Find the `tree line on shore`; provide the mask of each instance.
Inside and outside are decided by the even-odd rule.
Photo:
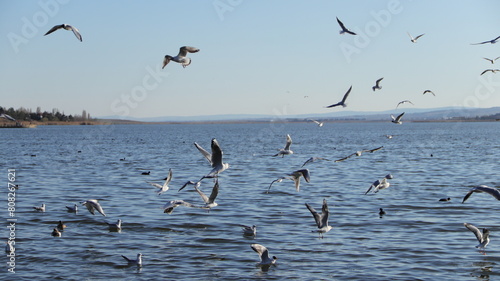
[[[27,121],[50,122],[59,121],[63,122],[86,121],[91,120],[90,114],[83,110],[81,115],[74,114],[67,115],[63,112],[61,113],[58,109],[54,108],[51,112],[46,111],[42,111],[40,107],[37,107],[36,111],[22,107],[15,109],[11,107],[9,108],[4,107],[0,106],[0,114],[6,114],[11,117],[18,121]]]

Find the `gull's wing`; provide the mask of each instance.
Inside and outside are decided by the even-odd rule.
[[[408,31],[407,33],[411,40],[415,40],[414,39],[410,34]]]
[[[74,35],[78,38],[77,39],[82,42],[82,37],[79,31],[76,27],[70,26],[68,27],[73,31]]]
[[[402,117],[405,113],[404,111],[402,114],[401,112],[401,114],[397,116],[395,121],[398,122],[399,122]]]
[[[333,104],[325,107],[328,108],[329,108],[341,105],[343,104],[340,102],[335,104]]]
[[[212,167],[221,166],[222,166],[222,155],[223,153],[216,139],[214,137],[211,142],[212,157],[211,158]]]
[[[302,167],[309,163],[314,161],[315,160],[314,157],[309,158],[306,162],[305,160],[304,164],[300,167]]]
[[[486,69],[488,70],[484,70],[480,75],[482,75],[489,71],[491,71],[491,69]]]
[[[198,144],[195,141],[194,143],[195,147],[198,149],[207,160],[210,164],[210,165],[214,164],[212,162],[212,154],[207,151]]]
[[[59,29],[63,28],[64,24],[60,24],[62,25],[56,25],[49,30],[45,35],[44,33],[44,36],[50,34]]]
[[[464,223],[464,226],[472,232],[473,232],[480,244],[481,243],[483,242],[483,235],[481,231],[475,226],[471,224],[467,223]]]
[[[258,253],[260,258],[261,258],[261,261],[268,260],[269,258],[269,254],[268,250],[265,246],[258,244],[251,244],[251,247],[254,251]]]
[[[380,184],[381,183],[380,180],[376,180],[369,188],[365,193],[365,195],[373,188],[375,188],[376,189]]]
[[[198,187],[202,184],[201,183],[200,181],[196,182],[191,181],[187,181],[178,191],[178,192],[185,188],[188,185],[196,185],[194,186]]]
[[[339,17],[336,18],[338,23],[340,26],[342,30],[346,32],[347,30],[347,29],[344,25],[338,18]]]
[[[218,181],[216,181],[213,188],[211,193],[209,199],[208,203],[213,203],[215,200],[218,194],[219,188],[219,186]]]
[[[132,262],[132,260],[123,255],[121,255],[128,263]]]
[[[317,211],[312,207],[309,204],[305,203],[306,206],[309,210],[313,216],[315,220],[316,224],[318,228],[321,228],[321,215],[317,213]]]
[[[172,170],[170,167],[169,172],[169,174],[168,175],[163,186],[165,186],[169,184],[172,178]]]
[[[267,194],[268,193],[272,185],[276,182],[282,182],[283,179],[286,179],[286,177],[283,177],[279,178],[275,180],[272,181],[268,188]]]
[[[496,198],[498,200],[500,200],[500,192],[498,189],[490,187],[484,185],[480,185],[473,188],[464,196],[462,203],[463,203],[475,192],[484,192],[489,194]]]
[[[329,211],[326,199],[324,199],[323,202],[322,209],[322,213],[320,217],[321,217],[321,223],[320,227],[323,227],[328,225],[329,213]]]
[[[344,104],[346,100],[352,89],[352,84],[351,86],[345,94],[341,102],[343,104]]]
[[[492,63],[493,64],[496,59],[495,60],[484,57],[482,58]]]
[[[383,148],[385,146],[381,146],[370,150],[362,150],[362,152],[368,152],[372,153],[379,150]]]
[[[416,40],[423,36],[425,34],[422,34],[417,36],[413,39]]]
[[[93,207],[94,208],[101,214],[104,216],[106,216],[103,209],[100,204],[97,200],[93,201],[90,201],[90,202]]]
[[[194,47],[186,46],[184,46],[180,48],[178,56],[181,57],[185,57],[187,54],[187,52],[191,53],[195,53],[199,51],[199,49]]]
[[[168,55],[167,55],[164,57],[162,69],[169,63],[172,57]]]
[[[284,146],[284,150],[289,150],[290,148],[291,143],[292,145],[292,140],[289,134],[287,134],[287,138],[285,148]]]
[[[195,189],[198,193],[204,202],[204,203],[208,204],[209,202],[209,198],[196,186],[194,187]]]
[[[334,161],[335,162],[340,162],[345,160],[357,154],[355,153],[353,153],[345,157]]]
[[[146,182],[148,183],[154,187],[157,188],[163,188],[163,186],[159,184],[152,182]]]

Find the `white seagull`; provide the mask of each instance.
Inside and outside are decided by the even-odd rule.
[[[142,257],[144,256],[141,253],[137,254],[137,259],[130,259],[123,255],[121,256],[127,261],[128,265],[135,265],[140,267],[141,265],[142,267]]]
[[[415,105],[409,100],[405,100],[401,101],[397,104],[396,109],[397,109],[400,104],[409,103],[413,105]]]
[[[169,169],[169,172],[167,177],[162,185],[156,183],[150,182],[146,182],[148,183],[155,187],[159,189],[158,194],[159,195],[160,195],[168,190],[169,188],[168,184],[169,184],[172,178],[172,169]]]
[[[318,127],[322,127],[324,124],[325,123],[316,120],[310,119],[310,121],[311,121],[318,125]]]
[[[342,34],[347,33],[353,35],[357,35],[357,34],[347,29],[344,25],[338,18],[338,16],[336,19],[342,30],[341,29],[339,33]]]
[[[63,24],[59,25],[56,25],[49,30],[44,36],[45,36],[52,33],[57,30],[61,29],[70,30],[72,31],[79,41],[82,41],[82,37],[78,29],[77,28],[67,24]]]
[[[289,155],[294,153],[292,152],[294,151],[290,150],[291,143],[292,145],[292,140],[289,134],[287,134],[287,137],[285,147],[283,149],[279,149],[279,152],[277,154],[273,155],[273,157],[280,156],[284,157],[284,155]]]
[[[208,152],[195,142],[194,144],[195,146],[209,162],[213,169],[210,173],[201,178],[213,178],[218,176],[218,174],[229,168],[229,163],[223,163],[223,158],[222,160],[223,153],[216,139],[214,137],[211,141],[211,149],[212,153]]]
[[[122,228],[122,220],[120,219],[118,219],[116,223],[107,223],[109,230],[109,231],[114,232],[120,232]]]
[[[326,107],[326,108],[330,108],[338,106],[346,107],[348,105],[345,102],[352,89],[352,84],[351,86],[348,90],[344,95],[342,100],[339,102],[338,103],[327,106]]]
[[[372,87],[373,92],[374,91],[378,89],[380,90],[382,88],[379,84],[383,79],[383,77],[377,80],[376,81],[376,85]]]
[[[333,228],[332,226],[328,225],[329,212],[326,199],[324,199],[323,202],[322,209],[322,213],[320,214],[312,207],[309,204],[305,203],[306,206],[314,217],[318,229],[311,232],[318,232],[320,236],[320,238],[323,238],[323,234],[329,231]]]
[[[316,161],[319,160],[332,161],[330,160],[325,158],[319,157],[312,157],[310,158],[306,161],[305,161],[301,167],[304,167],[305,165]]]
[[[414,38],[411,36],[409,32],[406,33],[408,34],[410,38],[412,43],[416,43],[418,39],[424,35],[424,34],[419,35]]]
[[[496,38],[491,40],[478,43],[473,43],[470,45],[476,45],[489,43],[494,44],[500,39],[500,36],[496,37]]]
[[[275,264],[276,260],[277,262],[277,258],[278,257],[274,256],[271,258],[269,257],[269,253],[268,249],[264,246],[259,244],[251,244],[251,248],[256,252],[258,253],[261,260],[259,264],[262,265],[268,265]]]
[[[423,93],[424,96],[426,93],[430,93],[434,96],[436,95],[432,92],[434,91],[429,90],[425,90]]]
[[[365,196],[373,187],[373,192],[376,193],[379,191],[379,190],[388,188],[390,185],[390,183],[386,180],[388,179],[392,179],[393,177],[391,174],[387,174],[382,180],[376,180],[369,188],[365,193]]]
[[[473,225],[468,223],[464,223],[464,226],[472,232],[474,233],[479,243],[476,247],[482,250],[484,250],[487,245],[488,245],[490,241],[489,236],[489,230],[485,228],[482,229],[482,233],[477,227]]]
[[[45,212],[46,208],[45,204],[42,204],[40,207],[36,206],[33,207],[33,209],[39,212]]]
[[[406,113],[404,112],[402,113],[396,117],[395,117],[391,114],[392,121],[390,122],[397,124],[402,124],[401,117],[402,119],[402,116]]]
[[[500,69],[487,69],[483,71],[480,75],[482,75],[486,73],[487,72],[491,72],[495,74],[496,72],[500,71]]]
[[[361,156],[363,152],[368,152],[372,153],[379,150],[383,148],[383,146],[378,147],[373,149],[366,149],[358,151],[355,152],[347,156],[340,159],[333,161],[336,162],[340,162],[345,160],[353,156]]]
[[[282,177],[273,181],[269,186],[267,193],[269,193],[269,191],[271,187],[274,182],[280,182],[284,179],[289,179],[294,181],[296,190],[298,193],[300,190],[300,177],[304,177],[305,181],[309,183],[310,181],[310,174],[308,169],[300,169],[298,170],[297,170],[285,177]]]
[[[106,216],[100,204],[97,199],[89,199],[89,200],[82,202],[82,205],[86,206],[89,211],[92,215],[95,215],[95,210],[96,210],[101,214],[104,216]]]
[[[491,59],[484,57],[482,58],[484,59],[491,62],[491,64],[495,64],[493,63],[500,58],[500,57],[494,58],[496,59]]]
[[[9,253],[15,252],[15,247],[13,246],[13,242],[11,242],[10,240],[6,242],[5,252],[8,254],[11,254]]]
[[[464,203],[472,194],[476,192],[481,193],[479,192],[484,192],[491,195],[497,199],[498,200],[500,200],[500,192],[498,189],[484,185],[480,185],[473,188],[467,193],[463,199],[462,203]]]
[[[240,225],[242,228],[243,234],[246,235],[252,236],[256,236],[257,229],[256,225],[248,226],[244,225]]]
[[[173,57],[167,54],[164,58],[162,70],[170,61],[178,62],[176,63],[181,63],[184,68],[191,64],[191,59],[188,57],[186,57],[188,52],[191,53],[195,53],[199,51],[201,51],[197,48],[188,46],[185,46],[181,47],[177,56]]]
[[[214,186],[210,195],[210,197],[208,197],[197,187],[200,185],[194,185],[195,190],[196,190],[204,202],[206,204],[200,208],[207,209],[209,212],[211,208],[218,206],[218,205],[215,201],[216,198],[218,194],[219,188],[218,180],[216,180]]]
[[[164,212],[164,213],[171,214],[176,207],[181,206],[200,208],[192,204],[182,200],[173,200],[171,201],[170,201],[163,206]]]
[[[73,207],[67,206],[65,206],[67,210],[67,212],[73,213],[77,213],[78,211],[78,205],[76,204],[75,203]]]

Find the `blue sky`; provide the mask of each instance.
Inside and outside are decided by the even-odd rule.
[[[345,110],[374,111],[394,109],[399,101],[409,99],[419,108],[433,108],[447,106],[500,107],[500,73],[479,74],[487,68],[500,68],[500,58],[494,65],[483,59],[500,57],[500,44],[470,45],[500,36],[500,2],[496,1],[284,1],[213,0],[209,1],[119,1],[39,0],[35,1],[0,1],[0,88],[1,106],[51,110],[55,107],[68,114],[81,113],[83,108],[93,116],[119,115],[125,117],[189,116],[224,114],[311,114]],[[160,70],[165,54],[176,55],[183,44],[200,48],[200,52],[191,54],[192,64],[185,68],[173,62]],[[43,36],[52,26],[63,23],[71,24],[80,30],[84,41],[80,43],[70,31],[60,30],[47,36]],[[339,101],[351,84],[353,88],[346,108],[323,108]],[[336,17],[359,36],[340,35]],[[382,90],[373,92],[371,88],[377,79],[383,77]],[[425,33],[416,44],[410,42],[407,32],[415,36]],[[436,97],[421,94],[426,89],[434,90]],[[405,103],[400,109],[414,106]]]

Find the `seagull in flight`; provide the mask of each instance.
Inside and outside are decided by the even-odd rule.
[[[172,178],[172,169],[169,169],[169,172],[167,177],[162,185],[156,183],[150,182],[146,182],[148,183],[155,187],[159,189],[158,194],[159,195],[160,195],[168,190],[169,188],[168,184],[169,184]]]
[[[173,200],[168,202],[163,206],[164,212],[164,213],[171,214],[174,210],[176,207],[183,206],[188,207],[199,208],[201,208],[185,201],[181,200]]]
[[[347,156],[340,159],[333,161],[336,162],[340,162],[345,160],[353,156],[361,156],[363,152],[368,152],[372,153],[379,150],[383,148],[383,146],[378,147],[373,149],[368,149],[357,151]]]
[[[500,192],[498,189],[484,185],[480,185],[471,189],[464,197],[462,203],[464,203],[472,194],[477,192],[478,193],[484,192],[494,197],[498,200],[500,200]]]
[[[188,46],[185,46],[181,47],[177,56],[173,57],[169,55],[165,55],[162,69],[171,61],[173,61],[181,64],[184,68],[191,64],[191,59],[188,57],[186,57],[188,52],[191,53],[195,53],[199,51],[201,51],[197,48]]]
[[[495,73],[499,71],[500,71],[500,69],[487,69],[483,71],[480,75],[482,75],[486,73],[486,72],[490,72]]]
[[[426,93],[430,93],[434,96],[436,95],[432,92],[434,91],[429,90],[425,90],[423,93],[424,96]]]
[[[316,120],[310,119],[310,121],[311,121],[318,125],[318,127],[322,127],[324,124],[325,123]]]
[[[195,146],[209,162],[213,169],[207,175],[201,178],[213,178],[218,176],[218,174],[229,168],[229,163],[223,163],[223,158],[222,160],[223,153],[216,139],[214,137],[211,141],[211,149],[212,153],[210,153],[204,149],[199,145],[195,142],[194,144]]]
[[[491,62],[491,64],[494,64],[495,61],[500,58],[500,57],[494,58],[496,59],[491,59],[484,57],[482,58],[484,59]]]
[[[219,188],[218,179],[217,181],[216,179],[215,184],[210,195],[210,197],[208,197],[197,187],[200,185],[194,185],[194,188],[198,193],[204,202],[206,204],[200,208],[207,209],[209,212],[210,210],[210,209],[218,205],[215,201],[216,198],[218,194]]]
[[[489,230],[485,228],[482,229],[482,231],[474,225],[468,223],[464,223],[464,226],[472,232],[473,232],[477,239],[480,244],[479,244],[475,247],[478,248],[482,250],[484,250],[487,245],[488,245],[490,241],[489,234]]]
[[[407,32],[407,33],[410,38],[412,43],[417,43],[417,40],[425,34],[423,34],[419,35],[414,38],[411,36],[409,32]]]
[[[402,124],[401,117],[402,119],[402,116],[406,113],[404,112],[402,113],[396,117],[395,117],[391,114],[392,121],[390,122],[397,124]]]
[[[326,199],[325,200],[324,198],[322,207],[322,211],[323,212],[319,213],[312,207],[309,204],[305,203],[306,206],[309,210],[313,216],[314,218],[318,229],[311,232],[318,232],[320,236],[320,238],[323,238],[323,234],[329,231],[333,228],[332,226],[328,225],[329,212]]]
[[[60,25],[56,25],[53,27],[45,34],[43,35],[45,36],[54,32],[55,31],[60,29],[71,30],[77,38],[78,40],[82,42],[82,37],[78,29],[77,28],[67,24],[62,24]]]
[[[277,258],[278,257],[274,256],[271,258],[269,257],[269,253],[268,249],[265,246],[258,244],[251,244],[251,248],[256,252],[259,254],[260,260],[261,260],[259,264],[262,265],[268,265],[275,264],[276,260],[277,262]]]
[[[327,106],[325,107],[328,108],[339,106],[345,107],[347,106],[345,102],[352,89],[352,84],[351,86],[348,90],[344,95],[343,99],[339,102],[338,103]]]
[[[330,160],[325,158],[319,157],[312,157],[310,158],[306,161],[305,161],[301,167],[304,167],[305,165],[316,161],[319,160],[332,161]]]
[[[106,216],[100,204],[97,199],[89,199],[89,200],[82,202],[82,205],[86,206],[89,212],[93,215],[95,215],[95,210],[96,210],[101,214],[104,216]]]
[[[293,152],[290,148],[291,144],[292,144],[292,140],[289,134],[287,134],[287,137],[285,147],[283,149],[279,149],[279,152],[276,154],[272,156],[274,157],[279,156],[281,155],[283,159],[284,155],[288,155],[293,154]]]
[[[141,267],[142,265],[142,258],[143,256],[140,252],[138,255],[137,253],[137,257],[134,261],[134,259],[130,259],[123,255],[122,256],[127,262],[129,266],[131,265],[135,265]]]
[[[369,192],[373,187],[373,192],[376,193],[380,190],[383,189],[387,188],[391,185],[390,184],[387,180],[387,179],[391,179],[394,177],[390,174],[388,174],[381,180],[376,180],[369,188],[365,193],[365,195],[369,193]]]
[[[499,36],[494,39],[487,41],[477,43],[473,43],[470,45],[476,45],[489,43],[494,44],[500,39],[500,36]]]
[[[409,100],[405,100],[401,101],[397,104],[396,109],[397,109],[400,104],[409,103],[413,105],[415,105]]]
[[[373,92],[374,91],[378,89],[379,89],[379,90],[383,88],[378,84],[383,80],[383,77],[377,80],[376,81],[376,85],[372,87]]]
[[[273,183],[278,182],[282,182],[283,179],[289,179],[294,181],[296,190],[298,193],[300,190],[300,177],[304,178],[306,182],[310,183],[310,174],[308,169],[299,169],[284,177],[282,177],[273,181],[269,186],[268,191],[265,193],[269,193],[269,191]]]
[[[339,33],[342,34],[347,33],[353,35],[357,35],[357,34],[347,29],[344,25],[338,18],[338,16],[336,19],[342,30],[341,29]]]

